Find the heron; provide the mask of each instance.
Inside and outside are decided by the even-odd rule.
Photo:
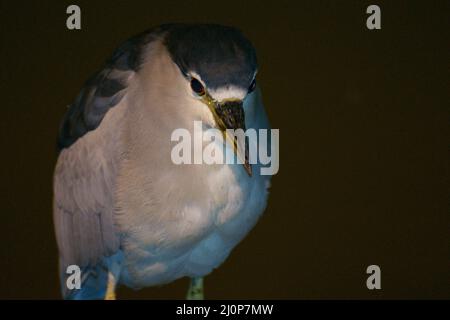
[[[194,121],[202,121],[201,130],[216,129],[224,133],[228,129],[270,129],[256,77],[258,69],[255,48],[238,28],[213,24],[161,24],[134,36],[119,46],[101,68],[89,78],[72,104],[68,107],[59,127],[57,142],[58,156],[54,173],[53,188],[54,192],[53,215],[59,255],[59,271],[62,296],[66,299],[116,299],[116,288],[120,285],[135,289],[165,284],[183,277],[191,278],[186,299],[204,299],[203,278],[225,261],[232,250],[252,229],[266,208],[271,177],[259,173],[260,163],[249,163],[248,146],[226,135],[214,142],[244,159],[239,164],[202,164],[180,165],[172,162],[170,156],[173,145],[170,134],[179,127],[194,133]],[[67,266],[79,265],[81,287],[69,290]]]

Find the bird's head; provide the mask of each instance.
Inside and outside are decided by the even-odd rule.
[[[255,50],[250,42],[244,37],[240,31],[234,28],[217,25],[180,25],[172,28],[166,38],[165,43],[173,61],[178,67],[189,89],[189,98],[201,102],[201,106],[207,110],[211,117],[212,125],[220,130],[225,138],[230,144],[237,155],[242,161],[246,171],[251,177],[252,171],[248,158],[248,144],[226,133],[227,129],[235,130],[239,129],[246,130],[243,103],[248,94],[252,93],[256,86],[257,63]],[[245,147],[240,144],[245,143]]]

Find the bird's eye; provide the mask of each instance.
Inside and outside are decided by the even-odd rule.
[[[248,93],[250,93],[254,91],[256,87],[256,79],[253,79],[253,80],[248,89]]]
[[[202,96],[205,94],[205,89],[201,82],[198,80],[194,78],[192,78],[190,84],[191,88],[197,95]]]

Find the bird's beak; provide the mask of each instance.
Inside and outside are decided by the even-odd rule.
[[[249,162],[249,147],[247,142],[247,138],[243,139],[239,139],[235,136],[229,134],[226,130],[229,129],[241,129],[245,132],[246,131],[245,124],[245,115],[243,107],[243,101],[238,99],[228,99],[220,102],[216,102],[210,106],[214,108],[213,113],[216,121],[225,138],[230,144],[232,146],[235,153],[241,160],[246,171],[249,176],[252,176],[252,168]]]

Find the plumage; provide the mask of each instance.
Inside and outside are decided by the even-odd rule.
[[[237,29],[215,25],[190,25],[180,24],[171,26],[170,31],[164,41],[164,43],[173,60],[184,74],[191,70],[201,75],[208,87],[213,89],[230,83],[247,88],[253,79],[255,70],[257,69],[256,52],[251,44]]]
[[[253,165],[255,174],[250,178],[241,165],[176,165],[169,159],[172,146],[171,133],[178,128],[185,128],[193,133],[195,121],[202,121],[208,127],[215,127],[214,118],[206,106],[194,97],[187,78],[189,72],[198,75],[216,98],[230,94],[244,100],[245,126],[253,129],[269,128],[259,89],[245,96],[256,71],[256,58],[253,47],[236,29],[212,25],[175,25],[157,27],[129,40],[116,51],[103,68],[89,80],[63,119],[58,139],[59,154],[54,176],[54,220],[60,256],[61,287],[65,298],[103,298],[106,290],[107,272],[112,273],[119,283],[135,288],[166,283],[184,276],[193,277],[204,276],[220,265],[254,225],[266,206],[270,177],[259,175],[259,164]],[[214,46],[215,57],[203,51],[204,57],[193,55],[185,57],[182,65],[175,57],[182,57],[184,50],[174,44],[191,43],[194,35],[203,47]],[[74,263],[83,269],[83,289],[70,291],[65,287],[66,267]]]

